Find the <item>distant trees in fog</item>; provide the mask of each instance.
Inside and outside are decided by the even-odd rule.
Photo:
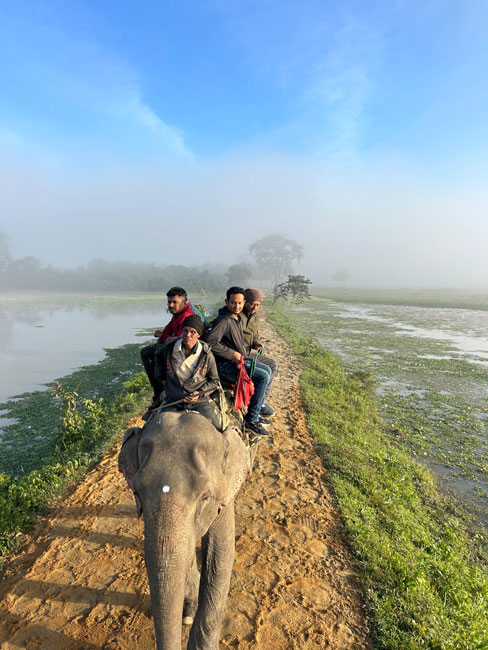
[[[200,293],[225,291],[228,281],[225,274],[213,272],[206,269],[178,265],[160,266],[148,263],[114,262],[99,259],[74,269],[62,269],[44,265],[34,257],[25,257],[20,259],[0,262],[0,288],[14,290],[85,291],[89,292],[108,291],[118,292],[137,291],[165,291],[168,287],[176,285],[185,287],[187,291]]]
[[[66,269],[45,265],[37,258],[29,256],[14,260],[10,254],[7,236],[0,230],[0,289],[17,290],[79,291],[94,292],[104,291],[121,292],[161,292],[172,286],[183,286],[187,291],[201,293],[223,292],[231,285],[247,286],[254,281],[258,286],[268,285],[275,286],[292,273],[294,263],[303,257],[303,246],[281,234],[271,234],[250,244],[248,260],[236,262],[227,268],[221,264],[198,266],[171,265],[161,266],[146,262],[111,261],[96,259],[75,269]],[[236,251],[241,261],[243,251]]]
[[[351,276],[351,274],[350,270],[344,267],[343,268],[339,268],[332,276],[332,280],[340,283],[344,286]]]
[[[259,277],[268,282],[273,286],[285,279],[287,275],[292,273],[294,262],[300,261],[303,256],[303,246],[290,239],[286,235],[280,234],[273,234],[264,237],[252,243],[249,247],[249,251],[255,262],[258,271]]]

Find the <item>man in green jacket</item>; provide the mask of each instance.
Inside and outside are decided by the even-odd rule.
[[[260,307],[262,299],[262,295],[258,289],[249,288],[245,290],[245,304],[241,316],[244,338],[246,346],[246,357],[263,348],[259,335],[259,316],[256,314]],[[264,402],[260,413],[261,417],[268,418],[275,414],[275,410],[270,406],[268,402],[271,392],[272,383],[277,372],[278,366],[277,362],[272,358],[260,355],[258,358],[260,363],[264,364],[270,368],[271,374],[269,382],[265,392]]]

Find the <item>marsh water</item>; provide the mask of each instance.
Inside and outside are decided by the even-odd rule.
[[[58,379],[63,390],[74,391],[82,399],[111,399],[123,389],[124,383],[133,372],[141,368],[139,350],[148,343],[155,341],[153,334],[171,319],[166,310],[166,296],[154,294],[104,294],[0,293],[0,473],[23,474],[40,467],[52,457],[56,437],[61,425],[62,403],[53,393],[53,382]],[[189,296],[194,304],[203,303],[205,310],[213,309],[215,300]]]
[[[488,521],[488,311],[477,310],[342,302],[314,298],[303,306],[293,307],[293,316],[299,326],[307,331],[321,344],[339,356],[350,371],[369,370],[377,381],[376,391],[381,412],[389,424],[392,439],[433,470],[467,503],[475,508],[483,521]]]
[[[0,299],[0,403],[19,394],[45,388],[46,383],[71,372],[81,366],[98,362],[105,356],[105,348],[113,348],[139,340],[141,336],[150,336],[148,329],[163,326],[169,319],[163,298],[154,296],[133,296],[70,294],[3,294]]]
[[[105,349],[118,347],[130,343],[140,343],[142,347],[146,341],[153,342],[152,333],[166,324],[171,317],[166,310],[166,297],[153,294],[101,294],[5,293],[0,295],[0,404],[18,395],[46,389],[46,384],[64,376],[81,367],[99,362],[105,357]],[[2,436],[2,428],[12,422],[5,411],[0,411],[0,441]]]

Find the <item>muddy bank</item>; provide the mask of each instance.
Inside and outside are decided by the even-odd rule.
[[[342,542],[339,518],[322,478],[324,471],[307,432],[297,384],[297,366],[288,347],[267,325],[264,330],[267,353],[277,359],[281,366],[271,402],[278,411],[270,427],[275,443],[261,442],[253,473],[238,495],[236,503],[236,558],[221,639],[221,648],[258,649],[371,649],[359,588],[347,549]],[[7,564],[0,588],[0,648],[5,649],[82,650],[151,650],[155,648],[150,602],[143,558],[143,522],[137,520],[132,498],[117,470],[117,445],[36,530],[22,550]]]

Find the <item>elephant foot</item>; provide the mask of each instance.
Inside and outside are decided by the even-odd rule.
[[[182,620],[182,624],[185,625],[192,625],[194,620],[192,616],[184,616]]]

